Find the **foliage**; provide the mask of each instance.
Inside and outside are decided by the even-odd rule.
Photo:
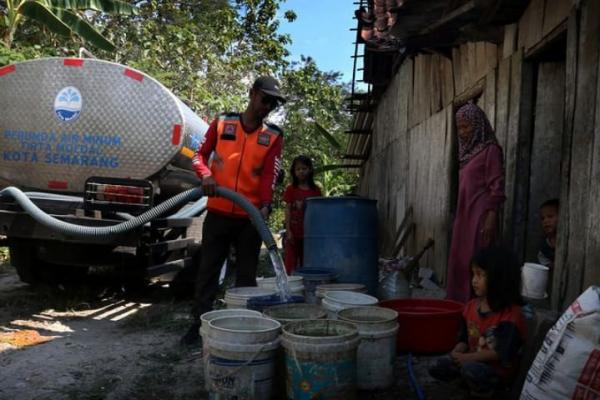
[[[300,62],[293,63],[283,74],[282,81],[288,100],[280,115],[285,135],[283,166],[286,173],[286,182],[281,189],[291,182],[290,171],[292,159],[301,154],[309,156],[313,161],[315,168],[315,180],[322,190],[324,196],[346,195],[352,191],[357,180],[356,170],[341,169],[332,165],[339,164],[340,153],[345,149],[346,139],[344,131],[349,126],[351,115],[343,110],[343,102],[348,93],[348,86],[342,83],[338,72],[322,72],[310,57],[302,57]],[[283,207],[279,207],[271,218],[270,225],[275,232],[283,226]],[[275,197],[279,203],[281,192]]]
[[[77,35],[98,48],[108,51],[115,51],[114,45],[105,37],[89,22],[85,13],[100,12],[124,15],[137,14],[137,8],[119,0],[13,0],[6,2],[2,10],[4,15],[0,20],[0,28],[2,32],[2,39],[7,48],[11,48],[17,28],[27,20],[35,21],[53,33],[64,36]]]
[[[130,65],[148,73],[163,83],[200,115],[211,119],[219,112],[240,110],[246,105],[248,84],[259,74],[274,73],[288,65],[284,58],[289,54],[285,47],[290,43],[290,38],[277,32],[279,23],[276,17],[281,0],[199,0],[179,1],[155,0],[137,2],[141,14],[136,18],[108,18],[103,21],[115,35],[113,39],[120,49],[117,61]],[[296,17],[291,10],[284,14],[289,21]]]
[[[295,63],[283,75],[284,89],[289,98],[285,111],[283,126],[286,133],[284,167],[289,170],[291,161],[296,155],[303,154],[312,158],[317,172],[315,176],[323,191],[324,195],[329,196],[346,194],[351,191],[356,179],[356,174],[348,170],[332,169],[326,167],[336,163],[345,147],[346,139],[344,131],[349,126],[351,115],[343,110],[343,102],[348,93],[347,86],[340,82],[340,72],[321,72],[312,59],[303,57],[300,62]]]

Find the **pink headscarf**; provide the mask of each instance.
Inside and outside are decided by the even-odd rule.
[[[483,110],[473,103],[467,103],[459,108],[456,114],[456,120],[460,119],[468,121],[473,127],[473,135],[467,140],[459,138],[459,169],[465,165],[477,154],[492,144],[498,144],[493,130],[486,115]]]

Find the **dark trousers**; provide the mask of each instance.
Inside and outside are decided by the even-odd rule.
[[[208,211],[203,225],[202,255],[196,279],[194,302],[192,309],[192,315],[195,321],[199,323],[200,315],[212,310],[214,301],[219,288],[219,278],[220,272],[232,244],[236,252],[236,287],[243,286],[256,286],[256,274],[260,249],[262,241],[256,229],[248,218],[235,218]]]
[[[445,356],[438,359],[436,365],[428,371],[434,377],[441,380],[448,381],[458,378],[462,378],[468,386],[472,395],[491,395],[498,386],[500,381],[498,374],[491,365],[481,362],[474,362],[468,363],[458,366],[450,356]]]

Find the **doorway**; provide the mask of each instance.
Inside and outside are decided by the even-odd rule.
[[[561,155],[564,122],[566,63],[566,31],[528,60],[533,66],[533,82],[534,86],[532,99],[533,123],[531,132],[530,173],[527,207],[525,244],[523,249],[525,260],[537,262],[537,255],[544,236],[541,226],[539,211],[541,204],[550,199],[560,199]]]

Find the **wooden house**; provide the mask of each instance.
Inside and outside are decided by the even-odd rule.
[[[504,152],[507,197],[501,216],[502,237],[524,261],[534,260],[542,235],[538,216],[539,206],[546,199],[558,197],[561,203],[556,262],[551,292],[552,307],[562,309],[590,285],[600,282],[600,0],[404,0],[390,33],[400,43],[394,50],[378,49],[377,45],[357,47],[356,59],[363,58],[363,80],[370,85],[367,93],[353,93],[349,103],[354,116],[345,158],[361,170],[358,194],[378,200],[382,254],[392,256],[398,240],[396,231],[410,209],[415,227],[407,244],[408,253],[415,253],[431,236],[436,244],[423,261],[445,282],[448,254],[457,187],[456,137],[454,115],[456,106],[470,100],[477,102],[486,112]]]

